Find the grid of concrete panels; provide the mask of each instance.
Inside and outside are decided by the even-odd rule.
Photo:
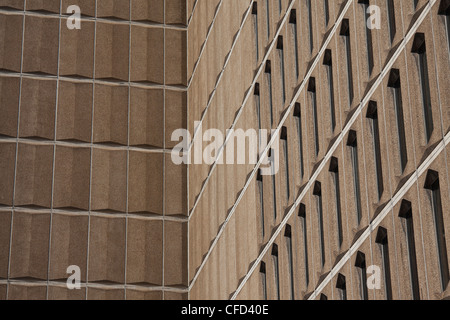
[[[193,7],[193,1],[65,1],[1,0],[0,5],[0,37],[5,44],[0,51],[1,130],[0,134],[1,190],[2,247],[0,285],[2,298],[16,299],[47,298],[185,298],[187,229],[186,186],[187,168],[173,165],[169,151],[173,144],[166,133],[186,126],[187,97],[186,49],[187,21]],[[82,271],[82,291],[70,292],[65,288],[66,268],[70,265],[79,265]],[[79,5],[82,13],[81,30],[66,29],[67,16],[64,8],[74,4]]]
[[[288,163],[280,147],[281,172],[275,177],[276,198],[273,197],[274,184],[271,177],[248,176],[245,171],[242,184],[226,183],[231,202],[223,199],[223,189],[216,184],[225,176],[228,182],[236,181],[239,170],[219,166],[209,174],[208,184],[190,221],[192,240],[198,247],[190,249],[191,298],[213,297],[230,298],[249,270],[265,270],[269,298],[277,299],[273,256],[279,251],[279,278],[282,298],[290,299],[289,260],[286,250],[288,235],[292,237],[292,249],[294,254],[295,298],[302,299],[311,293],[375,218],[424,162],[430,170],[438,173],[444,213],[444,225],[448,234],[448,211],[445,204],[449,202],[447,157],[449,147],[439,149],[440,157],[430,165],[426,161],[431,152],[447,138],[449,130],[448,100],[448,72],[441,71],[449,67],[448,45],[437,46],[437,43],[449,44],[446,26],[447,1],[418,1],[416,9],[414,1],[397,4],[394,11],[398,29],[390,43],[387,19],[382,21],[382,30],[373,32],[374,65],[371,73],[368,65],[365,29],[364,4],[344,1],[330,11],[330,17],[336,17],[346,10],[338,24],[334,27],[332,18],[325,24],[324,6],[315,5],[313,32],[315,36],[312,54],[310,48],[307,1],[295,1],[286,16],[296,13],[298,18],[287,17],[279,33],[283,38],[282,46],[275,46],[270,54],[272,79],[274,126],[279,128],[284,143],[288,144]],[[417,191],[421,200],[417,204],[417,196],[405,196],[405,200],[412,202],[416,248],[420,251],[420,297],[434,299],[448,296],[448,288],[444,293],[439,278],[438,254],[429,189],[423,188],[429,171],[421,174],[420,181],[408,190]],[[411,298],[411,294],[404,227],[398,217],[399,211],[397,206],[382,224],[387,231],[391,244],[389,253],[395,267],[392,276],[394,298]],[[265,128],[270,127],[270,101],[267,73],[259,76],[251,91],[258,93],[243,106],[243,110],[236,122],[236,128],[258,128],[256,111],[259,102]],[[434,127],[431,135],[427,138],[422,101],[417,44],[425,42],[429,67],[430,97]],[[394,94],[395,89],[401,89],[403,98],[404,122],[408,159],[404,168],[399,153]],[[264,298],[261,273],[254,271],[238,298]],[[340,182],[342,219],[345,223],[342,244],[338,244],[334,182],[337,170]],[[301,216],[307,219],[310,284],[305,285]],[[361,215],[359,225],[356,214],[358,205],[354,193],[354,173],[351,150],[357,150],[361,201]],[[345,35],[350,35],[354,92],[353,102],[349,102]],[[380,141],[382,179],[377,181],[377,168],[374,143],[374,110],[378,118]],[[295,76],[295,55],[292,24],[299,20],[299,57],[302,61],[300,75],[308,73],[307,78]],[[371,262],[382,264],[376,238],[378,230],[374,230],[367,248],[361,249]],[[318,218],[318,196],[322,199],[325,256],[322,263]],[[336,120],[336,126],[333,131],[328,74],[330,65],[333,73]],[[304,213],[288,219],[289,228],[284,228],[286,215],[300,194]],[[284,52],[285,63],[286,103],[282,103],[282,80],[280,69],[280,47]],[[204,212],[208,209],[209,223],[217,222],[217,229],[213,226],[200,236],[195,231],[203,227]],[[301,125],[305,172],[302,179],[298,132],[298,120]],[[266,249],[265,268],[253,265],[262,248]],[[408,35],[412,35],[399,56],[392,56]],[[431,3],[433,7],[420,24],[414,24]],[[317,100],[317,132],[314,127],[313,100]],[[260,195],[263,189],[264,235],[262,229]],[[287,193],[286,163],[290,167],[290,189]],[[387,17],[387,3],[376,1]],[[391,82],[399,73],[401,78],[400,88]],[[279,232],[275,242],[278,246],[269,246],[275,231]],[[207,202],[214,197],[222,199],[211,207]],[[331,33],[331,41],[323,48],[322,43]],[[340,298],[337,292],[325,294],[330,298]],[[264,23],[264,15],[258,17],[259,29]],[[347,297],[359,298],[357,289]],[[373,297],[385,298],[383,289]],[[370,103],[359,104],[369,94]],[[319,143],[318,149],[314,136],[316,131]],[[342,274],[339,278],[339,288],[343,282]],[[379,186],[380,180],[384,185],[381,193]],[[392,61],[393,65],[386,69],[386,64]],[[336,287],[337,277],[330,285]],[[300,95],[294,95],[300,85]],[[369,89],[376,83],[374,93]],[[358,275],[349,272],[348,278]],[[382,72],[383,81],[378,81]],[[274,211],[274,198],[277,205]]]

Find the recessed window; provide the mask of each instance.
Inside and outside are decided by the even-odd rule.
[[[407,245],[410,274],[411,288],[412,296],[414,300],[420,300],[420,291],[419,284],[417,263],[414,231],[414,227],[411,202],[403,199],[400,210],[399,216],[403,221],[404,229],[406,233],[406,239]]]
[[[275,163],[275,157],[277,156],[274,149],[271,148],[269,152],[269,157],[271,165],[272,188],[273,202],[273,211],[274,221],[276,221],[277,217],[277,205],[276,186],[276,182]]]
[[[429,79],[427,57],[427,52],[426,48],[425,35],[422,33],[417,33],[414,39],[412,51],[415,54],[419,72],[420,83],[422,95],[422,100],[424,120],[426,138],[426,142],[429,143],[434,129],[431,99]]]
[[[290,286],[291,300],[295,300],[294,283],[294,278],[293,263],[293,259],[292,238],[292,230],[290,225],[286,225],[285,234],[287,250],[288,261],[289,265],[289,272]]]
[[[293,46],[295,61],[296,80],[299,76],[299,62],[298,43],[298,39],[297,18],[297,14],[296,9],[292,9],[290,16],[289,23],[290,23],[292,32],[293,40],[294,45]]]
[[[442,290],[443,292],[447,289],[449,281],[449,276],[448,253],[446,243],[445,228],[443,214],[443,208],[441,198],[441,194],[439,176],[438,172],[431,170],[429,170],[427,174],[425,185],[425,189],[429,190],[431,198],[431,203],[434,221],[436,238],[438,255],[439,261],[441,284]]]
[[[359,251],[358,252],[356,256],[355,266],[357,269],[359,278],[359,282],[360,294],[361,300],[368,300],[367,276],[366,262],[366,258],[364,253],[363,253]]]
[[[350,149],[351,162],[352,164],[353,180],[354,192],[356,204],[356,208],[357,222],[358,226],[360,225],[362,217],[361,193],[360,188],[359,166],[358,153],[357,133],[355,131],[351,130],[348,138],[347,145]]]
[[[336,125],[336,116],[335,107],[334,88],[333,73],[332,58],[332,53],[330,49],[326,49],[325,51],[323,64],[325,65],[327,72],[327,76],[329,92],[329,96],[330,112],[331,118],[332,132],[334,132]]]
[[[373,48],[372,39],[372,30],[366,26],[365,31],[366,38],[367,60],[369,72],[369,78],[372,73],[374,66]],[[365,24],[368,20],[369,22],[370,14],[369,10],[370,5],[370,1],[368,0],[359,0],[359,3],[362,5],[364,13],[364,18]]]
[[[312,54],[314,47],[313,28],[312,5],[311,0],[308,0],[306,1],[307,5],[308,14],[309,32],[310,51]]]
[[[376,239],[376,242],[379,246],[381,253],[383,264],[384,277],[385,287],[385,292],[386,300],[392,300],[392,288],[391,279],[390,264],[389,251],[388,236],[387,231],[384,227],[379,227]]]
[[[441,0],[440,8],[438,13],[443,16],[446,30],[447,42],[449,54],[450,56],[450,2],[447,0]]]
[[[288,137],[287,128],[283,126],[281,132],[281,140],[283,151],[284,157],[285,171],[286,191],[286,200],[287,204],[289,202],[290,194],[290,187],[289,162],[288,141]]]
[[[308,287],[309,283],[309,266],[308,251],[307,230],[306,209],[305,205],[304,204],[300,204],[299,209],[298,215],[299,215],[303,237],[303,251],[304,259],[305,275],[305,279],[306,287]]]
[[[325,265],[326,260],[325,255],[325,244],[324,235],[323,214],[323,206],[322,195],[321,184],[320,182],[316,182],[314,187],[313,194],[314,195],[316,199],[316,203],[318,218],[319,234],[319,238],[321,253],[321,262],[323,268]]]
[[[285,75],[284,56],[283,41],[283,37],[279,35],[277,42],[277,49],[279,54],[280,68],[281,77],[282,89],[282,105],[284,106],[286,99],[285,79]]]
[[[317,102],[316,85],[315,78],[313,77],[309,79],[308,92],[310,97],[311,105],[313,116],[314,134],[315,156],[317,157],[319,154],[320,149],[318,121],[318,113]]]
[[[338,289],[339,295],[340,300],[347,300],[347,291],[346,282],[346,278],[344,275],[340,274],[339,274],[337,278],[336,288]]]
[[[393,42],[395,37],[396,31],[395,9],[394,1],[395,0],[387,0],[388,21],[389,30],[391,45]]]
[[[269,96],[270,117],[271,123],[271,127],[272,127],[274,122],[273,113],[273,101],[272,82],[271,63],[271,62],[269,59],[266,63],[265,70],[265,72],[267,84]]]
[[[261,173],[261,170],[258,170],[257,181],[257,187],[259,196],[260,208],[260,214],[261,224],[262,236],[264,239],[265,233],[265,228],[264,205],[264,196],[263,181],[263,177]]]
[[[377,184],[377,192],[378,200],[381,200],[382,195],[384,190],[383,175],[382,171],[381,152],[380,141],[379,126],[377,104],[375,101],[370,101],[368,106],[367,117],[369,120],[369,124],[372,135],[373,148],[374,152],[375,172]]]
[[[259,41],[258,22],[258,13],[257,2],[254,2],[252,8],[253,21],[255,37],[255,48],[256,60],[258,63],[259,59]]]
[[[274,244],[272,248],[272,256],[274,268],[274,276],[276,292],[277,296],[277,300],[280,300],[280,287],[279,268],[279,262],[278,249],[278,245]]]
[[[347,69],[347,82],[348,86],[349,104],[351,106],[353,101],[354,95],[353,83],[352,62],[351,50],[350,31],[349,21],[348,19],[344,19],[341,26],[340,35],[342,36],[344,43],[346,59]]]
[[[341,247],[343,242],[342,216],[341,210],[340,187],[339,172],[339,168],[338,159],[334,157],[332,157],[329,170],[331,172],[333,181],[336,208],[337,232],[339,247]]]
[[[304,176],[304,166],[303,149],[302,128],[301,109],[301,105],[298,103],[295,104],[294,113],[294,118],[296,126],[297,132],[298,144],[299,156],[300,162],[299,160],[300,168],[300,175],[302,180]]]
[[[329,2],[328,0],[324,0],[324,5],[325,21],[325,27],[327,27],[329,22],[330,17],[329,12]]]
[[[263,295],[263,299],[266,300],[268,299],[267,292],[267,283],[266,268],[266,264],[263,262],[261,262],[260,269],[261,282],[262,286]]]
[[[390,75],[388,83],[388,87],[390,87],[393,96],[396,120],[397,124],[397,132],[398,148],[400,163],[401,171],[402,175],[405,170],[408,160],[406,143],[405,128],[404,122],[403,103],[401,87],[400,74],[398,69],[391,69]]]

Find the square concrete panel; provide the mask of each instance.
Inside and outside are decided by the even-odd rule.
[[[23,59],[23,72],[36,73],[43,73],[53,75],[57,75],[58,63],[59,19],[55,18],[45,18],[30,16],[26,16],[25,20],[25,33]]]
[[[94,43],[95,23],[88,21],[81,21],[81,29],[70,29],[66,27],[68,20],[66,19],[62,19],[60,54],[60,67],[59,74],[66,76],[76,76],[89,78],[93,78],[94,48]]]
[[[135,87],[131,87],[130,96],[130,145],[157,148],[164,148],[164,143],[163,139],[164,131],[164,91],[161,89],[147,89]]]
[[[16,143],[0,143],[0,204],[5,205],[11,206],[13,204],[14,182],[14,177],[16,150]]]
[[[172,161],[170,153],[165,156],[165,215],[170,216],[188,216],[187,199],[187,165],[177,165]]]
[[[148,220],[129,218],[128,220],[127,259],[127,284],[139,284],[154,285],[158,286],[162,285],[162,276],[163,272],[162,268],[163,244],[163,222],[160,220]]]
[[[10,284],[8,292],[8,300],[45,300],[47,295],[47,287],[43,285],[29,284]]]
[[[81,281],[85,283],[86,279],[87,247],[88,243],[88,225],[89,219],[88,215],[77,215],[53,214],[52,223],[51,237],[50,270],[49,279],[66,281],[70,274],[66,273],[69,266],[79,266],[81,273]]]
[[[127,20],[129,20],[130,4],[130,0],[102,0],[97,3],[97,16],[107,18],[117,18]]]
[[[15,211],[14,218],[11,248],[10,278],[15,279],[30,278],[43,280],[47,280],[49,246],[50,224],[50,213],[43,213],[21,212]]]
[[[33,11],[46,11],[54,13],[59,13],[60,9],[60,0],[27,0],[26,3],[26,10]]]
[[[136,21],[149,22],[160,23],[164,23],[164,0],[152,0],[151,2],[147,0],[132,0],[131,3],[131,20]]]
[[[35,137],[52,140],[54,139],[55,126],[56,92],[57,82],[53,80],[34,79],[24,78],[22,81],[21,108],[20,117],[20,124],[19,137]]]
[[[72,140],[86,142],[90,142],[92,133],[92,117],[93,95],[93,85],[90,83],[81,83],[64,81],[60,81],[59,84],[58,113],[57,118],[56,140]]]
[[[171,85],[178,85],[187,86],[187,55],[186,51],[187,45],[187,33],[185,30],[167,29],[165,33],[165,55],[166,53],[165,62],[165,80],[166,84]]]
[[[187,92],[183,91],[169,90],[165,90],[165,116],[166,148],[173,148],[181,142],[179,141],[172,141],[172,135],[176,130],[181,129],[187,129],[187,112],[188,114],[187,105]]]
[[[91,210],[97,211],[126,212],[127,180],[127,151],[117,151],[109,149],[94,149],[93,153],[92,174],[91,181],[92,185],[91,204]]]
[[[166,4],[165,5],[165,18],[166,24],[183,25],[187,25],[187,7],[186,0],[165,0]]]
[[[188,293],[182,293],[169,291],[165,291],[164,294],[164,300],[172,300],[177,301],[184,300],[188,300]]]
[[[54,208],[73,208],[85,210],[89,210],[89,191],[91,150],[88,148],[76,148],[57,146],[56,149],[54,186],[53,205]]]
[[[88,281],[91,283],[95,282],[100,283],[105,282],[120,283],[124,283],[125,279],[125,253],[126,231],[126,222],[124,218],[104,217],[99,217],[95,216],[91,217],[90,228],[89,253],[89,268]]]
[[[2,115],[0,118],[0,135],[4,135],[12,137],[17,137],[18,112],[19,99],[20,85],[20,77],[0,77],[0,111]]]
[[[146,82],[151,83],[164,84],[164,29],[160,28],[139,26],[132,26],[131,33],[131,69],[130,73],[131,81],[136,82]]]
[[[97,24],[96,37],[96,54],[95,77],[99,79],[110,79],[128,81],[129,49],[129,25],[98,22]]]
[[[183,287],[188,285],[187,262],[187,223],[170,221],[166,221],[164,227],[164,260],[165,264],[164,273],[164,286],[181,286]]]
[[[125,145],[127,145],[128,141],[128,86],[122,86],[96,85],[95,90],[94,115],[94,132],[93,143],[115,143]]]
[[[163,153],[149,153],[130,151],[129,164],[129,187],[128,212],[162,215],[163,213],[163,206],[162,202],[163,196],[163,172],[164,168],[163,161]]]
[[[161,291],[145,290],[146,289],[139,290],[127,289],[126,294],[126,299],[129,300],[148,301],[163,300],[163,294]]]
[[[8,277],[9,250],[10,246],[11,221],[11,211],[0,211],[0,248],[2,248],[2,251],[0,255],[0,279],[7,279]]]
[[[90,300],[124,300],[125,298],[125,289],[121,289],[97,288],[90,287],[86,290],[88,290],[87,299]]]
[[[14,202],[16,206],[35,206],[49,208],[51,207],[52,177],[53,157],[53,146],[45,145],[36,145],[19,143],[17,164],[16,187],[16,193]]]
[[[74,290],[70,290],[66,287],[54,286],[49,286],[48,289],[48,300],[85,300],[86,298],[86,288],[83,288]]]
[[[21,49],[22,45],[23,23],[23,16],[18,15],[14,15],[0,14],[0,43],[9,44],[7,45],[0,46],[0,70],[7,70],[11,71],[20,72],[21,62]]]

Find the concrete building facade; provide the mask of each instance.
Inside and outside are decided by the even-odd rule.
[[[346,299],[443,299],[448,297],[450,232],[450,175],[448,170],[450,115],[449,73],[450,69],[450,1],[335,0],[0,0],[0,299]],[[226,129],[273,129],[257,164],[221,164],[219,158],[234,146]],[[223,132],[226,143],[216,151],[217,162],[175,165],[171,156],[179,141],[172,141],[173,131],[186,128],[194,142],[184,151],[188,154],[209,144],[201,139],[210,128]],[[263,160],[268,156],[279,159],[280,169],[276,175],[262,175]],[[72,266],[80,267],[81,290],[69,290],[66,284]],[[74,5],[81,9],[80,29],[73,28]]]

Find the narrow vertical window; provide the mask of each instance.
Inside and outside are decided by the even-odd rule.
[[[325,21],[325,27],[329,26],[328,25],[330,16],[329,15],[329,2],[328,0],[324,0],[324,5]]]
[[[387,0],[388,23],[389,28],[390,40],[392,45],[396,32],[396,30],[395,11],[394,0]]]
[[[259,196],[260,206],[260,212],[261,224],[262,236],[264,239],[265,234],[264,207],[264,196],[263,181],[263,177],[261,173],[261,170],[258,170],[257,180],[257,184]]]
[[[328,299],[328,298],[325,294],[321,294],[320,297],[320,301],[327,301]]]
[[[280,300],[280,292],[279,273],[279,266],[278,245],[274,244],[272,248],[272,256],[274,267],[274,276],[276,292],[277,296],[277,300]]]
[[[279,14],[281,14],[282,8],[282,0],[280,0],[278,1],[279,7]]]
[[[379,245],[381,252],[383,264],[384,278],[385,286],[385,290],[386,300],[392,300],[393,296],[392,295],[392,286],[391,282],[390,263],[389,253],[388,236],[387,231],[384,227],[379,227],[376,239],[376,243]]]
[[[347,146],[350,147],[352,167],[353,177],[354,192],[356,204],[356,209],[358,227],[360,225],[362,217],[361,194],[360,189],[359,166],[358,153],[357,134],[355,131],[351,130],[348,137]]]
[[[372,38],[372,32],[371,28],[367,27],[365,29],[366,38],[367,56],[369,75],[369,79],[372,73],[374,65],[373,49]],[[370,4],[369,0],[359,0],[359,3],[362,4],[364,13],[364,20],[365,22],[369,20],[370,16],[369,8]]]
[[[319,153],[320,149],[319,135],[318,120],[318,116],[317,111],[318,113],[317,104],[316,85],[314,76],[309,80],[308,91],[311,100],[311,104],[313,115],[314,134],[315,152],[315,156],[317,157]]]
[[[295,300],[294,281],[293,260],[292,239],[292,232],[291,227],[290,225],[286,225],[285,234],[287,249],[289,268],[290,286],[291,300]]]
[[[414,3],[414,9],[418,8],[417,7],[418,1],[420,0],[415,0],[413,1]]]
[[[365,254],[359,251],[358,252],[356,256],[355,266],[358,270],[359,281],[360,293],[361,300],[368,300],[367,276],[366,261]]]
[[[274,221],[276,221],[277,217],[277,206],[276,187],[276,183],[275,164],[275,158],[276,156],[275,151],[274,149],[270,149],[269,154],[269,156],[271,164],[272,182],[273,202],[273,207]]]
[[[350,34],[349,21],[348,19],[344,19],[341,27],[340,34],[343,38],[344,42],[346,59],[347,67],[347,79],[348,85],[349,103],[351,107],[353,100],[354,96],[353,81],[352,64],[351,49]]]
[[[298,79],[299,75],[299,66],[298,39],[297,18],[297,16],[296,9],[292,9],[290,16],[289,22],[291,25],[294,45],[293,46],[294,51],[295,63],[296,79]]]
[[[306,287],[308,287],[309,283],[309,265],[308,252],[307,231],[306,210],[306,208],[304,204],[300,204],[299,210],[298,214],[301,222],[301,226],[303,237],[303,249],[304,259],[305,275],[305,279]]]
[[[441,0],[441,2],[438,14],[444,16],[444,22],[446,30],[447,42],[448,50],[450,55],[450,2],[446,0]]]
[[[294,114],[295,124],[296,122],[297,133],[299,153],[300,165],[300,171],[301,179],[303,179],[304,175],[304,168],[303,149],[302,132],[301,111],[301,105],[298,103],[295,104]]]
[[[307,3],[308,16],[309,28],[310,51],[312,54],[314,47],[313,28],[312,9],[312,5],[311,0],[308,0],[306,1]]]
[[[313,194],[316,198],[316,204],[318,217],[319,233],[319,237],[321,252],[321,259],[322,267],[326,266],[325,265],[326,258],[325,257],[325,243],[324,236],[323,215],[323,210],[322,195],[321,184],[320,182],[316,182],[314,187]]]
[[[261,108],[260,89],[260,84],[258,83],[255,84],[254,94],[255,100],[256,110],[258,125],[259,130],[261,130],[262,126],[261,121]]]
[[[410,273],[411,289],[413,300],[420,300],[420,292],[418,274],[417,261],[415,244],[414,227],[411,201],[403,200],[400,208],[399,217],[402,218],[405,232],[406,232],[406,240],[407,244],[409,265]]]
[[[338,242],[340,247],[342,246],[343,240],[342,216],[341,209],[340,189],[339,172],[339,168],[338,159],[334,157],[332,157],[329,170],[331,172],[333,181],[335,197],[336,211],[337,228]]]
[[[271,126],[273,126],[274,119],[273,118],[273,101],[272,82],[271,66],[271,62],[269,59],[266,63],[265,70],[269,95],[269,102],[270,112]]]
[[[255,45],[256,51],[255,49],[256,56],[256,60],[258,63],[259,59],[259,41],[258,22],[258,17],[257,2],[254,2],[252,8],[253,21],[255,36]]]
[[[270,13],[269,0],[266,0],[266,17],[267,21],[266,19],[267,29],[267,39],[270,39]]]
[[[380,142],[379,125],[377,107],[377,103],[374,101],[370,101],[368,106],[367,117],[369,120],[369,126],[371,130],[373,143],[375,168],[375,172],[377,184],[377,191],[378,199],[380,202],[384,189],[383,176],[382,172],[381,153]]]
[[[422,95],[422,100],[424,117],[426,138],[427,143],[430,141],[434,128],[432,112],[432,107],[431,100],[429,79],[427,57],[426,50],[425,35],[422,33],[417,33],[414,39],[412,52],[416,54],[417,61],[418,65],[419,73]]]
[[[347,300],[347,295],[346,278],[341,274],[339,274],[337,278],[336,288],[338,289],[340,300]]]
[[[282,87],[282,105],[284,106],[286,99],[285,80],[285,74],[284,57],[283,38],[282,36],[279,36],[277,42],[277,49],[279,54],[280,66],[281,79]]]
[[[266,264],[263,262],[261,262],[260,269],[261,282],[262,286],[263,295],[263,299],[266,300],[268,299],[267,294],[267,281],[266,268]]]
[[[335,101],[334,94],[333,68],[332,65],[332,53],[330,49],[326,49],[325,51],[323,64],[326,66],[328,83],[329,93],[330,113],[331,117],[332,131],[334,132],[336,125]]]
[[[288,139],[287,128],[283,126],[282,128],[281,135],[281,139],[284,157],[285,167],[286,190],[286,200],[287,204],[289,202],[290,194],[290,181],[289,176],[290,178],[289,171],[289,160],[288,143]]]
[[[394,102],[395,112],[397,124],[397,132],[399,156],[400,159],[401,171],[403,173],[406,167],[408,159],[407,152],[404,121],[403,105],[401,87],[400,75],[398,69],[392,69],[390,75],[389,79],[388,84],[392,91]]]
[[[431,194],[431,202],[434,220],[438,254],[440,271],[441,283],[442,291],[446,291],[449,281],[449,276],[448,253],[446,244],[445,229],[443,214],[443,210],[441,198],[440,184],[439,179],[439,175],[437,171],[429,170],[426,178],[425,187]]]

